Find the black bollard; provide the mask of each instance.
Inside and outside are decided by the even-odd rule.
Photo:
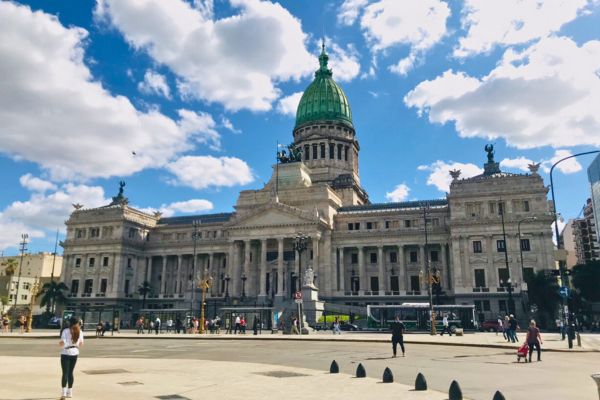
[[[496,391],[492,400],[505,400],[505,398],[503,394],[499,391]]]
[[[427,383],[425,378],[423,374],[422,373],[418,373],[418,374],[415,381],[415,391],[423,391],[427,390]]]
[[[339,367],[336,361],[334,360],[333,360],[330,367],[330,373],[334,374],[335,373],[339,373]]]
[[[457,381],[453,380],[450,386],[449,391],[449,400],[463,400],[462,391]]]
[[[388,367],[386,367],[383,374],[383,383],[393,383],[394,380],[392,372]]]
[[[366,372],[364,367],[360,362],[359,364],[356,371],[356,377],[359,378],[365,378],[366,376]]]

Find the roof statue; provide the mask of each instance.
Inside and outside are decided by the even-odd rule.
[[[494,163],[494,148],[493,144],[486,144],[484,148],[487,153],[488,164],[489,163]]]
[[[532,164],[528,164],[529,171],[534,175],[537,175],[540,167],[541,163],[534,163]]]
[[[113,205],[124,205],[128,204],[128,198],[124,196],[124,189],[125,185],[126,185],[124,181],[120,181],[119,184],[119,191],[117,195],[117,196],[112,197],[112,202],[110,203],[111,207]]]
[[[494,144],[488,144],[483,148],[487,153],[487,163],[484,164],[484,171],[483,175],[488,176],[496,174],[501,173],[501,171],[499,167],[499,163],[494,160]]]
[[[451,176],[453,180],[454,180],[458,179],[461,174],[461,170],[459,169],[452,169],[454,170],[450,170],[449,173]]]
[[[277,161],[284,164],[287,163],[298,162],[302,161],[302,150],[300,146],[295,146],[293,143],[287,146],[288,152],[284,149],[277,152]]]
[[[79,210],[84,207],[83,206],[83,205],[79,203],[73,203],[72,206],[76,209],[74,210]]]

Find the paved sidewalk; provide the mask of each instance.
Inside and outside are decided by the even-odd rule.
[[[218,334],[189,335],[185,334],[162,333],[158,335],[153,334],[137,334],[132,329],[112,334],[108,331],[102,339],[119,338],[131,338],[140,339],[163,338],[188,340],[261,340],[346,341],[373,342],[388,342],[390,338],[390,333],[364,332],[344,332],[340,335],[334,335],[328,331],[314,332],[308,335],[294,335],[272,334],[268,330],[254,336],[250,330],[246,335]],[[463,336],[446,336],[410,333],[405,335],[405,343],[440,345],[484,347],[492,348],[517,349],[525,338],[525,332],[518,332],[520,342],[514,343],[506,343],[501,334],[489,333],[468,333]],[[569,351],[567,340],[562,341],[558,333],[541,333],[544,340],[543,346],[544,351],[577,352],[600,352],[600,334],[581,334],[582,347],[578,347],[575,340],[573,349]],[[58,336],[58,330],[39,330],[31,333],[23,334],[14,333],[10,334],[1,334],[0,338],[6,337],[31,338],[45,338]],[[86,337],[90,338],[96,333],[87,330]]]
[[[328,370],[318,371],[307,369],[261,364],[196,360],[88,358],[84,356],[78,360],[75,373],[74,399],[197,399],[216,398],[249,400],[282,398],[288,400],[324,399],[341,400],[360,398],[422,400],[446,400],[448,394],[429,390],[421,392],[414,391],[412,387],[397,383],[383,384],[381,380],[370,378],[357,378],[343,374],[329,374]],[[60,365],[58,357],[0,357],[0,364],[11,366],[0,370],[0,399],[22,400],[58,399],[60,392]]]

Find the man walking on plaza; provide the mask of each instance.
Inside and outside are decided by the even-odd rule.
[[[450,331],[448,319],[447,315],[444,315],[442,323],[443,323],[443,328],[441,333],[440,334],[442,337],[445,332],[446,332],[450,335],[448,336],[452,336],[451,329]]]
[[[239,315],[237,315],[235,319],[234,335],[235,333],[236,335],[239,329],[241,334],[241,320]]]
[[[511,314],[509,318],[509,336],[512,343],[514,343],[518,340],[516,332],[519,327],[518,328],[518,323],[513,314]]]
[[[403,336],[405,328],[403,323],[400,321],[399,316],[396,316],[394,321],[391,325],[392,335],[392,339],[393,357],[396,357],[397,353],[397,346],[399,343],[401,348],[403,357],[405,356],[405,349],[403,340]]]

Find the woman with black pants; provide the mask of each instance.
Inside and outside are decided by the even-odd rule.
[[[543,342],[541,338],[540,331],[536,326],[536,322],[533,320],[531,320],[530,325],[527,332],[527,336],[526,340],[528,344],[529,348],[529,362],[531,362],[532,355],[534,346],[536,347],[537,353],[537,361],[541,361],[541,348],[540,346]]]
[[[73,317],[69,321],[69,327],[62,330],[61,335],[61,340],[58,344],[62,347],[61,356],[61,366],[62,372],[61,385],[62,389],[61,400],[68,398],[72,398],[72,390],[74,379],[73,373],[79,353],[79,349],[83,344],[83,333],[81,330],[80,322],[77,318]]]

